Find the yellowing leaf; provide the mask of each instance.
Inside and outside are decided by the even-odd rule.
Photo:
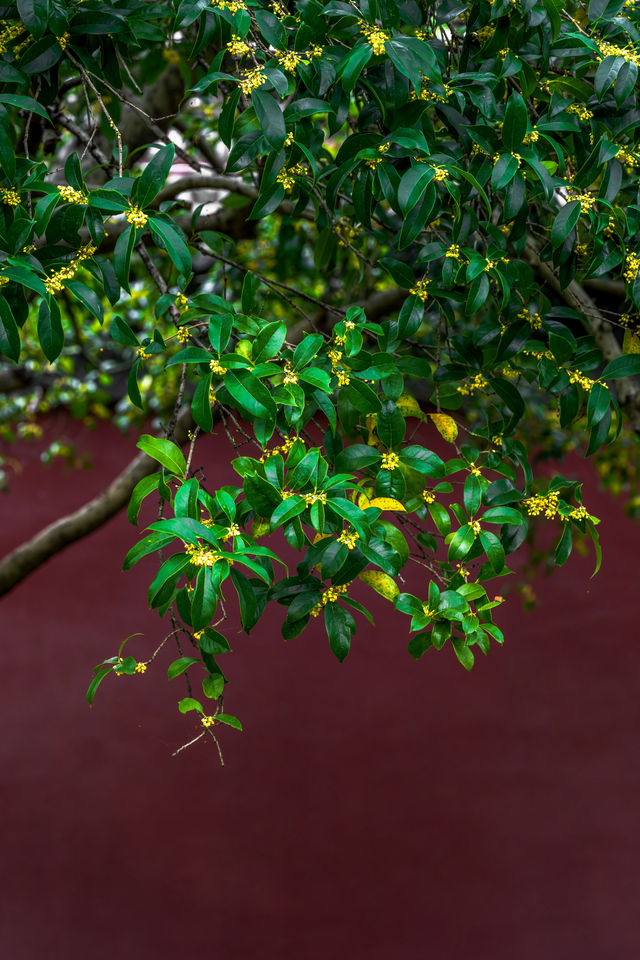
[[[630,330],[625,330],[623,342],[623,353],[626,354],[640,353],[640,338],[635,333]]]
[[[448,442],[454,442],[458,435],[458,427],[456,422],[451,416],[444,414],[433,413],[429,415],[441,436]]]
[[[400,396],[396,402],[396,404],[401,413],[406,417],[415,417],[421,419],[423,416],[422,411],[415,397],[410,394],[405,393]]]
[[[251,535],[256,539],[266,535],[270,532],[270,521],[267,519],[259,517],[255,517],[252,523],[251,530]]]
[[[381,508],[381,510],[398,511],[406,512],[405,506],[399,501],[393,498],[379,497],[369,501],[368,506]]]
[[[313,543],[314,544],[330,536],[330,534],[328,533],[318,533],[320,532],[316,533],[314,538]]]
[[[372,504],[367,493],[373,492],[371,488],[367,488],[368,492],[361,492],[359,496],[357,505],[363,510],[364,510]]]
[[[393,579],[382,571],[376,570],[365,570],[359,574],[359,579],[371,587],[377,592],[388,600],[393,601],[398,596],[400,592],[398,587]]]

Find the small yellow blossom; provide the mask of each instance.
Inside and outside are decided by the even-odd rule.
[[[275,55],[283,69],[294,74],[297,67],[300,63],[306,64],[308,61],[304,53],[293,51],[276,51]]]
[[[481,526],[479,521],[474,520],[469,523],[474,534],[475,539],[481,532]]]
[[[135,673],[143,674],[147,669],[147,664],[143,662],[138,662],[135,667]]]
[[[221,365],[218,359],[212,359],[209,365],[212,372],[217,375],[223,375],[227,372],[227,368]]]
[[[150,359],[152,355],[146,351],[144,347],[140,346],[142,347],[137,348],[136,353],[140,360],[146,360]]]
[[[567,202],[578,201],[580,204],[581,210],[591,210],[595,205],[597,199],[590,194],[585,192],[581,192],[570,186],[566,188]]]
[[[216,562],[223,558],[220,554],[210,548],[202,546],[198,544],[187,544],[184,551],[189,555],[190,561],[194,566],[203,567],[213,567]]]
[[[276,177],[276,181],[281,184],[287,192],[291,192],[296,185],[296,181],[289,171],[283,168],[278,173]]]
[[[264,71],[260,66],[246,71],[241,76],[239,82],[242,91],[245,95],[249,95],[253,90],[259,88],[266,80],[266,75]]]
[[[428,288],[430,284],[430,280],[426,279],[421,279],[409,290],[410,294],[416,295],[425,303],[429,297]]]
[[[529,516],[538,516],[544,513],[544,516],[549,519],[553,519],[557,513],[559,496],[558,492],[553,491],[545,495],[539,494],[521,501]]]
[[[350,377],[347,371],[339,368],[336,372],[337,377],[339,386],[347,386],[350,382]]]
[[[460,248],[458,244],[452,244],[446,252],[445,254],[445,258],[456,259],[460,259]]]
[[[627,283],[633,283],[637,275],[640,268],[640,256],[637,254],[632,252],[627,254],[625,262],[624,278]]]
[[[214,726],[216,722],[214,716],[207,715],[209,716],[201,716],[201,723],[203,727],[208,728]]]
[[[227,43],[227,48],[232,55],[236,57],[243,57],[251,50],[246,42],[235,36],[232,40]]]
[[[12,206],[17,206],[20,202],[20,196],[17,190],[12,187],[7,188],[1,188],[0,192],[2,196],[2,201],[5,205]]]
[[[226,533],[223,539],[225,541],[241,535],[241,530],[239,526],[235,523],[231,523],[229,527],[227,527]]]
[[[367,41],[371,46],[375,55],[380,56],[385,54],[385,43],[391,39],[390,35],[386,33],[380,28],[371,25],[362,20],[359,20],[360,31],[366,37]]]
[[[444,181],[448,178],[448,174],[447,170],[441,167],[437,166],[433,166],[432,168],[434,172],[434,179],[436,182],[440,182]]]
[[[88,202],[88,197],[83,193],[67,185],[60,185],[57,189],[63,199],[70,204],[86,205]]]
[[[583,104],[572,103],[567,108],[567,112],[570,113],[576,114],[581,121],[585,122],[593,118],[593,112]]]
[[[129,209],[126,211],[125,216],[128,222],[138,229],[143,228],[146,224],[148,219],[146,214],[136,205],[131,205]]]
[[[336,602],[340,595],[346,593],[347,589],[347,585],[340,585],[342,586],[330,587],[324,591],[320,601],[315,605],[311,611],[311,616],[318,617],[322,609],[326,604]]]
[[[283,383],[284,385],[297,384],[299,380],[298,376],[291,365],[290,361],[286,361],[284,369],[284,376]]]
[[[175,304],[181,312],[187,311],[188,307],[188,299],[183,292],[179,292],[176,296],[175,300]]]
[[[325,491],[318,492],[312,492],[301,494],[304,500],[307,507],[312,506],[314,503],[319,502],[323,504],[327,504],[327,495]]]
[[[530,144],[535,143],[539,140],[539,132],[535,129],[526,133],[523,139],[523,143],[526,145]]]
[[[400,461],[399,457],[396,453],[391,452],[391,453],[382,453],[381,469],[391,470],[395,470],[400,465]]]
[[[470,383],[459,385],[456,390],[463,395],[469,395],[473,394],[477,390],[485,389],[488,385],[488,380],[481,374],[476,374],[472,379]]]
[[[422,497],[426,504],[434,503],[435,499],[435,495],[431,490],[426,490],[422,492]]]
[[[338,542],[344,544],[349,551],[354,549],[359,538],[356,531],[344,529],[338,538]]]

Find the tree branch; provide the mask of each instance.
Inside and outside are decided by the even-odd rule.
[[[15,549],[0,561],[0,597],[8,593],[31,573],[68,546],[102,526],[126,505],[136,484],[144,477],[157,471],[158,463],[143,452],[137,454],[117,477],[94,498],[75,511],[54,521]],[[187,427],[191,420],[191,414],[188,408],[180,416],[175,432],[176,442],[182,444],[186,439]]]

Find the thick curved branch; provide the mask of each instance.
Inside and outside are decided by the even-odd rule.
[[[93,499],[74,512],[60,518],[38,532],[35,536],[12,551],[0,563],[0,596],[5,595],[28,575],[66,547],[99,528],[126,505],[136,484],[144,477],[156,471],[158,464],[144,453],[139,453],[111,484]]]
[[[75,511],[59,518],[41,530],[29,540],[19,546],[0,561],[0,597],[8,593],[31,573],[63,549],[102,526],[128,504],[133,489],[142,478],[159,470],[157,462],[142,452],[137,454],[117,477],[94,498]],[[192,422],[190,409],[186,408],[179,416],[174,433],[175,442],[181,444],[186,441],[188,427]]]

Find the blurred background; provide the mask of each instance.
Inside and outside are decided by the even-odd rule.
[[[203,740],[174,758],[170,754],[198,733],[197,721],[175,709],[185,691],[182,677],[169,683],[160,657],[143,676],[106,678],[91,709],[84,697],[95,664],[116,653],[122,638],[139,631],[126,650],[138,659],[148,658],[167,630],[143,602],[154,559],[122,574],[118,567],[138,533],[122,515],[48,562],[2,601],[4,722],[2,740],[3,872],[0,939],[10,960],[121,960],[159,960],[201,954],[234,960],[345,957],[355,960],[431,957],[507,960],[637,958],[640,949],[637,821],[640,779],[637,751],[640,717],[636,578],[638,529],[620,501],[599,490],[595,475],[585,478],[584,501],[602,521],[603,568],[592,581],[593,555],[576,554],[549,579],[540,568],[522,595],[515,576],[498,582],[509,602],[495,616],[507,639],[467,675],[447,648],[415,662],[407,655],[406,620],[376,596],[374,629],[361,618],[351,653],[342,666],[331,654],[320,620],[294,641],[283,642],[278,628],[284,611],[275,610],[246,638],[233,616],[225,631],[231,643],[225,708],[241,717],[245,731],[222,731],[223,768],[212,743]],[[136,436],[103,422],[91,430],[60,412],[45,419],[42,436],[10,445],[12,481],[3,501],[2,553],[98,492],[132,457]],[[197,446],[207,475],[215,483],[228,482],[226,440],[214,434]],[[63,456],[40,458],[53,442],[69,446],[80,469],[70,469]]]

